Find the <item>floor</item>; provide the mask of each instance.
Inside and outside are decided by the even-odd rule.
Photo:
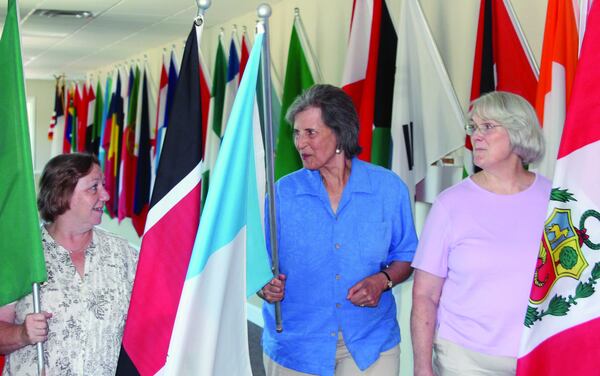
[[[265,376],[262,358],[262,348],[261,344],[262,328],[248,321],[248,337],[250,358],[253,376]]]

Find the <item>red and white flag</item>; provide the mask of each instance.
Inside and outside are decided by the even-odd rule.
[[[542,160],[536,165],[536,169],[543,175],[549,177],[553,176],[555,163],[564,124],[567,106],[569,102],[578,58],[579,39],[574,5],[573,0],[550,0],[547,8],[539,83],[537,92],[536,111],[542,125],[546,146],[546,152]]]
[[[600,71],[596,63],[600,60],[600,2],[595,2],[592,6],[578,64],[555,168],[553,188],[532,286],[525,322],[525,328],[520,347],[517,374],[521,376],[532,375],[556,376],[569,375],[599,375],[600,347],[597,342],[600,331],[600,294],[597,283],[600,277],[600,176],[596,161],[600,158]]]

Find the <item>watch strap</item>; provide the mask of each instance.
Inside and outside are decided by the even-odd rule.
[[[393,287],[393,282],[390,276],[385,270],[381,270],[380,272],[384,274],[386,276],[387,280],[387,285],[386,289],[383,290],[386,291]]]

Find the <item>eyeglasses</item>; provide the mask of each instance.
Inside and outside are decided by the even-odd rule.
[[[495,124],[487,122],[480,125],[475,124],[477,123],[471,122],[470,122],[465,126],[465,130],[467,134],[471,136],[472,135],[476,132],[480,132],[480,134],[485,135],[489,134],[492,131],[497,127],[501,127],[503,126],[499,124]]]

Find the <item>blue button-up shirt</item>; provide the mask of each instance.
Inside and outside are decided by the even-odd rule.
[[[276,333],[274,322],[274,305],[264,303],[263,310],[265,325],[263,336],[263,348],[267,355],[282,366],[302,372],[323,375],[334,375],[337,332],[342,332],[346,345],[360,369],[364,370],[377,360],[381,352],[389,350],[400,342],[400,332],[396,317],[396,307],[391,291],[383,292],[376,308],[363,308],[353,305],[346,297],[349,289],[364,278],[376,273],[393,261],[412,261],[417,244],[408,191],[401,179],[391,171],[353,158],[349,180],[343,192],[336,214],[332,211],[328,195],[318,171],[303,169],[278,180],[276,192],[276,213],[280,263],[280,272],[287,276],[284,299],[281,304],[283,333]]]

